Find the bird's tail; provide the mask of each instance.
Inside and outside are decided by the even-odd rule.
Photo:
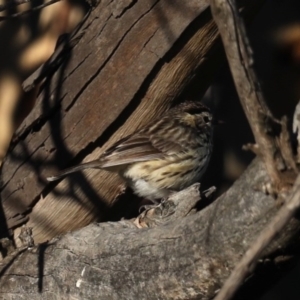
[[[47,177],[48,182],[49,181],[55,181],[60,179],[72,173],[73,173],[89,168],[94,168],[99,169],[101,168],[101,164],[98,159],[93,161],[85,163],[72,167],[66,169],[57,174],[58,175]]]

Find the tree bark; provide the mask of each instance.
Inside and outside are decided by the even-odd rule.
[[[36,107],[18,130],[16,140],[3,168],[2,183],[2,199],[3,213],[8,221],[2,230],[5,236],[23,216],[31,218],[26,225],[33,228],[33,238],[36,243],[51,241],[29,249],[25,247],[17,249],[2,261],[0,275],[0,293],[5,299],[14,298],[51,299],[55,294],[62,298],[105,299],[211,299],[259,233],[278,211],[278,206],[274,199],[261,191],[261,185],[269,180],[263,165],[258,159],[253,162],[241,178],[222,196],[199,212],[153,228],[139,229],[127,222],[91,224],[77,231],[61,236],[65,232],[83,227],[95,220],[109,220],[109,212],[117,200],[119,181],[118,176],[102,171],[90,170],[63,180],[56,186],[47,183],[44,178],[59,169],[81,162],[95,159],[116,140],[145,124],[154,116],[163,113],[177,98],[199,97],[206,89],[219,62],[223,57],[218,38],[216,27],[211,18],[206,2],[198,1],[102,1],[91,13],[82,26],[78,39],[72,46],[72,56],[67,62],[68,52],[64,53],[65,62],[53,76],[46,81]],[[271,260],[276,265],[276,259],[292,240],[299,227],[299,221],[293,218],[286,228],[266,250],[262,258],[272,255]],[[263,1],[242,1],[253,16],[253,8]],[[196,89],[193,83],[196,77],[201,80]],[[125,201],[131,202],[131,195],[127,193]]]
[[[261,231],[278,210],[273,198],[255,189],[262,182],[268,180],[263,164],[257,158],[228,191],[200,212],[155,228],[139,229],[122,222],[93,224],[33,249],[7,257],[2,265],[0,282],[1,292],[5,299],[9,299],[19,294],[32,299],[51,299],[55,294],[62,298],[100,299],[211,299],[215,294],[240,258]],[[275,262],[276,256],[299,227],[299,220],[293,219],[285,230],[269,247],[264,255],[275,254],[272,258]],[[187,191],[192,195],[193,191]]]
[[[125,1],[102,1],[90,14],[81,28],[77,43],[73,45],[72,58],[68,52],[64,54],[64,63],[51,79],[47,79],[36,106],[21,126],[17,133],[16,141],[4,164],[2,172],[2,196],[3,215],[7,220],[7,224],[2,224],[2,236],[7,236],[9,230],[24,222],[26,217],[30,219],[27,225],[33,228],[34,239],[37,243],[46,241],[64,232],[85,226],[95,220],[106,220],[119,192],[122,183],[116,175],[102,171],[89,170],[82,174],[77,174],[66,179],[54,186],[46,182],[45,178],[60,169],[84,161],[95,159],[115,141],[151,120],[155,115],[163,113],[177,98],[201,97],[207,88],[223,56],[216,27],[211,18],[208,5],[205,1],[160,1],[148,0],[143,2]],[[249,19],[263,1],[243,1],[244,7]],[[199,83],[194,88],[190,87],[196,77]]]

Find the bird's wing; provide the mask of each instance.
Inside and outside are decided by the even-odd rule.
[[[151,160],[163,158],[167,155],[169,155],[184,151],[178,139],[174,133],[174,124],[162,120],[150,130],[142,130],[126,137],[120,140],[105,152],[100,159],[102,168],[110,167]]]

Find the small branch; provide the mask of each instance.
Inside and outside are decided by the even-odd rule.
[[[293,120],[293,131],[297,136],[297,141],[298,145],[297,146],[297,162],[300,163],[300,101],[299,101],[295,109]]]
[[[30,10],[28,10],[5,16],[0,16],[0,21],[2,21],[14,18],[19,17],[26,14],[31,13],[34,11],[36,11],[46,7],[60,1],[61,0],[51,0],[47,2],[29,9]],[[25,1],[22,3],[15,4],[18,5],[29,2],[30,1]],[[2,5],[0,8],[0,11],[5,9],[2,9],[6,6]],[[7,6],[6,10],[8,8]]]
[[[279,138],[280,147],[282,155],[282,156],[287,164],[294,172],[296,174],[298,173],[298,169],[296,163],[296,162],[291,146],[291,140],[290,133],[288,129],[288,121],[286,116],[284,116],[281,121],[282,130],[281,131]]]
[[[247,37],[244,24],[239,14],[234,0],[211,0],[211,8],[213,16],[221,35],[236,88],[242,105],[249,122],[257,144],[258,149],[264,162],[272,183],[278,187],[281,181],[279,170],[283,170],[290,166],[284,160],[281,154],[280,146],[277,141],[278,134],[281,130],[281,123],[274,118],[267,106],[256,76],[253,66],[252,50]]]
[[[232,273],[223,286],[218,294],[215,298],[215,300],[227,300],[231,299],[250,271],[257,262],[257,261],[262,254],[264,250],[274,239],[282,230],[288,223],[295,214],[300,207],[300,176],[298,176],[296,180],[295,184],[292,190],[291,195],[284,205],[273,219],[268,225],[261,233],[257,239],[253,244],[247,251],[241,260],[237,265]]]

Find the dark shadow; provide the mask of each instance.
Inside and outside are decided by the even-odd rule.
[[[38,283],[38,292],[41,293],[43,292],[43,283],[44,271],[44,267],[45,263],[44,262],[45,256],[45,252],[49,245],[48,243],[43,243],[38,246]]]
[[[63,132],[62,121],[64,117],[62,109],[58,109],[49,122],[52,142],[54,147],[56,150],[54,158],[55,164],[61,169],[69,166],[71,161],[73,163],[73,153],[68,148],[64,141]],[[75,186],[79,187],[81,190],[92,203],[95,208],[94,214],[97,215],[106,211],[107,207],[106,205],[96,191],[95,192],[83,173],[78,173],[69,178],[71,178],[67,195],[71,197],[76,201],[81,202],[81,199],[78,198],[75,193]],[[60,106],[60,103],[64,97],[62,94],[62,86],[65,76],[65,72],[71,57],[71,50],[65,58],[56,75],[57,79],[54,81],[58,84],[55,87],[54,93],[50,92],[53,90],[51,77],[44,85],[43,104],[43,109],[44,113],[51,109],[53,105],[57,107]],[[43,194],[47,194],[47,191],[50,191],[56,183],[54,183],[49,185],[44,189]],[[41,183],[45,184],[44,178],[38,177]],[[36,172],[36,174],[41,174],[42,169],[40,167]],[[66,47],[69,41],[67,36],[65,39]],[[55,189],[51,192],[56,193]],[[53,100],[51,102],[50,100],[52,96]]]
[[[241,288],[237,292],[233,299],[234,300],[247,300],[258,299],[267,292],[273,289],[275,289],[273,293],[269,292],[269,297],[263,297],[263,299],[268,299],[266,298],[274,299],[274,293],[276,293],[276,299],[299,299],[299,292],[297,292],[299,285],[299,267],[300,259],[299,254],[300,248],[298,243],[292,245],[283,251],[278,251],[267,259],[260,262],[255,269],[254,273],[250,276],[247,279]],[[287,285],[291,285],[292,289],[287,289],[283,286]],[[291,277],[286,280],[281,280],[287,276]]]
[[[10,236],[8,227],[7,226],[6,218],[3,207],[1,192],[0,195],[0,202],[1,200],[0,208],[0,238],[8,237]],[[0,251],[3,257],[6,256],[6,252],[5,249],[0,249]],[[2,174],[0,169],[0,185],[2,185]]]
[[[126,219],[130,219],[135,217],[139,214],[139,210],[142,199],[134,194],[133,193],[131,189],[127,188],[124,194],[120,195],[114,202],[114,203],[108,213],[107,219],[111,221],[118,221],[123,218]]]

